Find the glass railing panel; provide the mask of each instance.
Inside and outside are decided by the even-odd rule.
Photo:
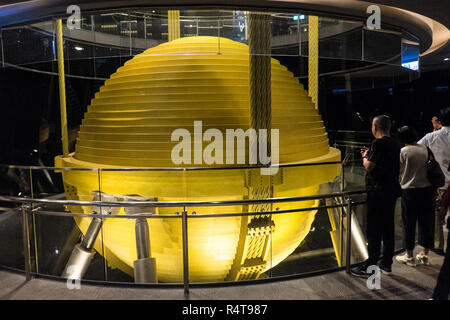
[[[311,200],[296,202],[291,204],[296,211],[286,213],[274,214],[273,217],[275,223],[272,244],[272,260],[273,268],[270,273],[272,277],[278,277],[315,272],[337,268],[339,266],[340,238],[338,225],[340,214],[340,209],[331,209],[327,210],[324,206],[332,204],[324,199],[313,199]],[[286,204],[276,204],[280,211],[286,210]],[[311,194],[315,194],[315,190],[309,190]],[[336,211],[334,216],[332,210]]]
[[[333,247],[330,235],[332,229],[327,227],[325,223],[331,224],[325,211],[317,208],[323,206],[324,200],[312,199],[321,194],[333,193],[339,190],[340,165],[319,163],[303,166],[282,168],[283,180],[281,184],[274,187],[276,197],[313,197],[303,201],[277,203],[273,205],[273,209],[284,213],[273,214],[274,225],[272,257],[273,268],[271,273],[273,277],[286,275],[291,272],[298,274],[321,270],[318,264],[304,264],[302,258],[311,254],[306,252],[314,251],[314,254],[324,254],[329,256],[329,249]],[[296,177],[294,181],[290,181],[289,177]],[[331,261],[333,268],[336,261]],[[330,268],[325,263],[323,268]]]
[[[115,207],[108,216],[115,216],[106,219],[103,229],[103,240],[108,268],[108,281],[119,282],[141,282],[140,272],[147,272],[147,267],[152,268],[156,264],[156,274],[158,282],[168,282],[183,283],[183,244],[181,216],[183,212],[183,208],[179,206],[164,206],[158,207],[145,204],[139,206],[139,202],[162,202],[185,201],[186,187],[183,170],[152,170],[110,171],[106,169],[101,172],[101,189],[104,200],[119,202],[133,201],[138,203],[132,206],[123,206]],[[142,214],[155,216],[155,218],[133,218]],[[131,215],[131,217],[115,218],[122,215]],[[146,244],[149,244],[148,255],[146,249]],[[160,216],[170,216],[166,218]]]
[[[82,244],[84,239],[83,235],[80,230],[86,224],[88,224],[87,219],[92,220],[92,218],[69,217],[68,212],[60,211],[50,205],[43,205],[40,210],[40,213],[34,215],[36,232],[37,274],[66,278],[71,278],[71,275],[80,270],[82,280],[90,280],[105,281],[105,276],[104,263],[101,254],[102,250],[97,241],[94,247],[85,248]]]
[[[351,256],[350,263],[353,264],[359,263],[364,261],[368,259],[367,242],[366,232],[367,226],[367,206],[365,203],[365,195],[355,195],[351,197],[352,204],[351,209]],[[346,234],[348,221],[344,218],[344,234]]]
[[[340,132],[330,132],[330,139],[331,145],[340,150],[342,158],[341,184],[344,191],[348,191],[365,190],[365,181],[366,171],[362,165],[361,148],[365,146],[370,146],[369,137],[367,134],[367,140],[364,138],[366,137],[365,132],[360,138],[360,140],[356,140],[360,136],[355,132],[349,132],[344,131]]]
[[[361,162],[357,160],[350,160],[345,164],[343,166],[343,173],[342,171],[343,179],[343,185],[344,191],[365,190],[365,181],[366,171]]]
[[[18,201],[7,199],[0,202],[0,234],[4,245],[2,246],[0,256],[0,265],[11,268],[21,270],[31,273],[36,271],[35,238],[34,218],[31,214],[33,207],[32,202]],[[2,195],[31,200],[33,196],[32,171],[25,167],[20,167],[2,166],[2,173],[5,183],[3,185],[7,192]]]
[[[227,216],[227,214],[245,214],[250,210],[248,205],[238,204],[226,204],[227,201],[234,201],[238,202],[249,198],[248,179],[248,170],[230,167],[226,169],[205,168],[201,170],[186,170],[186,198],[191,201],[209,201],[226,202],[218,206],[213,204],[202,206],[189,205],[186,209],[189,215],[188,225],[190,276],[192,282],[217,282],[242,280],[239,275],[245,257],[243,257],[246,239],[247,226],[250,222],[250,218],[246,216]],[[207,215],[216,215],[211,218]]]
[[[233,213],[232,209],[227,211],[227,207],[208,207],[204,208],[195,208],[195,212],[188,208],[188,235],[189,277],[190,283],[216,283],[243,280],[243,267],[245,258],[243,257],[245,244],[247,224],[247,217],[235,216],[226,216],[225,212]],[[218,216],[207,216],[212,214]]]
[[[101,201],[98,172],[94,170],[54,170],[57,178],[52,180],[54,184],[53,193],[43,192],[36,192],[38,202],[34,204],[34,210],[33,218],[35,223],[37,268],[37,273],[58,277],[71,278],[78,274],[82,280],[88,280],[105,281],[106,275],[104,256],[104,250],[101,240],[103,235],[101,215],[104,209],[98,206],[88,205],[65,204],[64,201]],[[42,186],[42,177],[46,178],[45,170],[35,170],[34,185]],[[81,181],[91,181],[91,187],[87,189],[85,184],[78,182]],[[84,214],[91,214],[99,217],[80,217]]]
[[[154,208],[138,206],[117,207],[120,211],[107,216],[104,220],[102,238],[106,268],[106,282],[143,284],[148,283],[183,283],[183,248],[181,214],[180,209],[172,208],[176,213],[167,218],[158,217],[159,213],[153,214]],[[140,217],[136,218],[116,217],[125,214],[133,216],[146,215],[155,215],[151,218]]]
[[[23,232],[23,220],[21,206],[20,204],[15,204],[8,202],[1,202],[0,215],[0,240],[2,244],[0,247],[0,265],[9,268],[20,270],[24,270],[25,263]]]
[[[367,210],[366,195],[352,195],[352,213],[351,234],[352,238],[351,247],[351,264],[359,263],[364,261],[368,258],[367,243]],[[394,238],[395,244],[394,248],[396,252],[403,249],[403,244],[401,209],[401,198],[398,198],[397,201],[394,216]],[[347,222],[345,217],[344,222],[344,233],[345,235]],[[384,251],[381,250],[380,255]]]

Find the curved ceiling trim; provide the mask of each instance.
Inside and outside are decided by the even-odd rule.
[[[428,25],[432,32],[432,43],[426,51],[421,54],[421,56],[427,55],[439,49],[447,44],[450,39],[450,30],[442,24],[434,20],[422,15],[402,9],[397,9],[403,11],[423,21]]]
[[[249,9],[297,10],[330,16],[337,16],[363,20],[367,18],[366,8],[372,4],[378,4],[381,9],[382,24],[401,28],[419,37],[421,41],[421,52],[422,56],[430,53],[445,45],[450,38],[450,32],[447,27],[432,19],[410,11],[380,4],[375,1],[370,2],[353,0],[247,0],[191,0],[185,1],[177,0],[78,0],[77,4],[84,10],[89,11],[95,10],[118,9],[128,7],[166,7],[177,6],[185,8],[190,7],[223,7],[227,8],[245,7]],[[0,27],[4,26],[41,20],[56,15],[65,15],[68,6],[73,4],[73,0],[33,0],[14,4],[0,6]]]

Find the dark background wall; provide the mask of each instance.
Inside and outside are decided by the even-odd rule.
[[[326,92],[320,96],[319,107],[329,130],[368,130],[370,126],[370,118],[380,114],[388,114],[394,122],[394,128],[407,124],[415,126],[420,135],[432,131],[431,119],[440,109],[450,106],[450,94],[448,88],[450,81],[450,72],[446,70],[437,70],[421,74],[420,78],[409,83],[394,86],[350,92],[332,92],[332,89],[327,87],[326,80],[321,83],[321,89]],[[366,122],[362,122],[357,115],[358,111]]]
[[[7,68],[0,68],[0,163],[35,165],[39,156],[46,166],[53,166],[53,157],[61,152],[60,122],[58,80],[57,76]],[[66,90],[68,127],[71,132],[75,132],[80,124],[87,106],[100,85],[98,81],[66,78]],[[48,133],[48,139],[41,138]]]

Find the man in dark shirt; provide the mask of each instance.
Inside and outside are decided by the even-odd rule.
[[[367,171],[366,176],[367,198],[367,229],[366,233],[368,242],[368,248],[369,258],[359,267],[352,269],[352,273],[357,276],[367,277],[372,274],[367,273],[367,268],[371,265],[378,265],[383,273],[390,273],[394,251],[394,215],[396,200],[401,195],[401,188],[398,182],[400,158],[400,144],[390,136],[391,121],[388,116],[382,115],[374,118],[372,125],[372,133],[376,139],[372,143],[370,149],[362,148],[361,153],[363,160],[363,165]],[[383,258],[379,261],[381,248],[381,241],[383,241]]]

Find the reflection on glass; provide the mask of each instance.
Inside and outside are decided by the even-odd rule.
[[[168,41],[168,21],[167,10],[145,8],[138,10],[122,10],[114,12],[94,13],[82,13],[81,28],[69,30],[64,22],[64,36],[69,47],[71,42],[78,42],[77,49],[70,48],[65,52],[69,59],[89,59],[133,56],[147,49]],[[353,60],[363,60],[375,62],[384,62],[401,65],[400,55],[401,45],[397,43],[403,34],[390,30],[373,31],[362,29],[362,22],[350,21],[320,17],[319,33],[320,41],[320,58],[327,58]],[[54,27],[53,21],[43,21],[29,27],[5,29],[2,37],[5,61],[12,64],[24,64],[55,60]],[[247,43],[248,23],[248,11],[214,10],[180,10],[180,37],[205,36],[217,36],[236,41]],[[308,15],[298,12],[296,13],[272,13],[272,46],[274,55],[308,56]],[[377,44],[381,42],[391,44],[381,47]],[[412,37],[405,35],[405,40]]]
[[[363,49],[364,55],[363,60],[375,62],[381,62],[396,65],[401,65],[401,45],[402,37],[401,32],[392,32],[374,31],[363,29],[364,46]],[[383,42],[383,46],[378,45]]]
[[[333,246],[330,219],[326,209],[321,209],[310,212],[304,211],[284,214],[280,214],[278,219],[284,220],[293,215],[300,219],[298,224],[292,224],[291,228],[298,228],[303,222],[305,234],[300,244],[292,242],[290,250],[292,253],[285,259],[275,266],[271,273],[273,277],[277,277],[304,273],[321,271],[338,267],[337,258],[339,251],[335,251]],[[314,207],[322,206],[326,203],[322,200],[314,200],[310,202],[309,206]],[[277,252],[282,244],[275,238],[273,241],[273,252]],[[276,263],[276,255],[274,259]]]

